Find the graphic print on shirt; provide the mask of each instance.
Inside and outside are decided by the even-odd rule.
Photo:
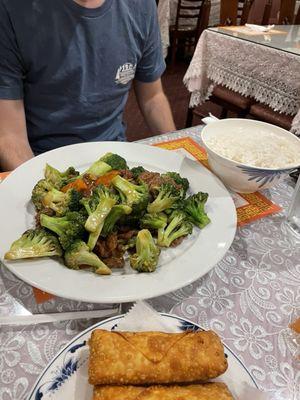
[[[117,73],[115,79],[116,84],[126,85],[127,84],[134,78],[136,69],[136,64],[129,63],[125,63],[125,64],[119,67],[117,71]]]

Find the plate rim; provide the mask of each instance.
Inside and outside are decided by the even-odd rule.
[[[87,328],[83,331],[78,334],[65,345],[49,362],[41,372],[34,384],[32,389],[28,397],[28,400],[36,400],[32,396],[34,395],[38,385],[41,380],[47,371],[58,357],[62,354],[75,342],[83,336],[89,332],[106,323],[112,322],[117,319],[121,319],[125,317],[127,313],[123,313],[116,316],[111,317],[98,322]],[[254,378],[248,369],[240,358],[222,341],[222,343],[225,349],[230,352],[233,357],[239,362],[241,366],[249,376],[255,387],[255,388],[259,388]],[[183,317],[180,317],[173,314],[161,312],[159,314],[164,317],[165,317],[189,323],[198,327],[202,330],[207,331],[201,325]]]
[[[210,178],[216,181],[216,185],[219,185],[226,196],[225,199],[230,203],[232,219],[230,226],[227,230],[226,238],[228,239],[222,253],[209,263],[205,262],[206,265],[211,264],[211,267],[204,273],[197,274],[195,278],[195,273],[187,276],[184,280],[179,280],[177,282],[172,282],[172,286],[164,287],[160,287],[154,290],[156,281],[156,277],[148,275],[147,282],[151,286],[152,290],[140,294],[130,293],[118,295],[106,295],[102,298],[100,294],[97,298],[91,298],[91,296],[83,295],[79,298],[78,296],[71,293],[58,293],[54,287],[50,288],[31,279],[31,275],[25,275],[20,268],[20,273],[13,262],[12,264],[3,259],[1,260],[5,267],[19,279],[28,284],[39,289],[47,292],[55,296],[71,300],[95,303],[100,304],[120,303],[129,302],[157,297],[177,290],[190,284],[208,273],[225,255],[231,246],[236,234],[237,226],[237,217],[233,200],[224,184],[210,171],[199,163],[195,163],[196,167],[203,170]],[[29,160],[24,164],[31,163],[38,158],[40,162],[47,162],[50,154],[64,153],[66,148],[74,150],[76,154],[83,147],[87,149],[101,144],[107,146],[116,145],[116,147],[126,147],[133,147],[155,152],[173,154],[171,157],[175,157],[174,153],[169,150],[147,144],[131,142],[111,142],[106,142],[80,143],[52,150],[48,152],[41,154],[34,159]],[[10,175],[7,181],[4,181],[4,186],[0,186],[4,189],[10,179]],[[185,159],[181,154],[175,154],[183,160]],[[21,164],[13,173],[18,170],[22,168]],[[137,284],[134,279],[130,283]],[[155,157],[153,161],[155,165]],[[184,252],[181,256],[187,252]]]

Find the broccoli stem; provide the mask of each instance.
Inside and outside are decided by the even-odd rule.
[[[78,265],[88,265],[95,268],[95,273],[103,275],[103,274],[107,275],[111,274],[111,270],[93,253],[84,252],[81,254],[80,252],[77,256],[77,261]]]
[[[102,229],[105,218],[107,217],[111,210],[114,205],[115,205],[116,201],[114,198],[107,197],[100,201],[95,211],[90,214],[85,224],[85,229],[90,232],[97,232],[100,224]]]

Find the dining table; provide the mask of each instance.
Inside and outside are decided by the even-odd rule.
[[[204,277],[174,292],[148,300],[155,310],[179,316],[190,320],[204,328],[214,330],[243,363],[252,376],[258,387],[269,394],[271,399],[300,400],[299,338],[288,326],[300,316],[300,239],[291,234],[286,224],[286,213],[289,206],[294,188],[294,181],[288,177],[271,189],[264,190],[262,194],[281,208],[279,212],[238,227],[232,245],[222,260]],[[126,307],[118,304],[92,304],[59,298],[42,293],[42,298],[36,297],[36,289],[16,277],[2,264],[0,270],[0,400],[22,400],[26,399],[34,383],[41,372],[59,350],[65,346],[74,336],[101,319],[118,314]],[[189,147],[193,143],[201,146],[201,134],[203,124],[195,127],[145,139],[141,143],[151,146],[185,139],[189,140]],[[1,227],[2,234],[9,227]]]
[[[293,116],[292,130],[296,135],[300,135],[300,25],[276,25],[271,27],[249,26],[211,27],[204,31],[199,39],[194,55],[184,77],[185,84],[191,94],[190,107],[196,107],[209,99],[216,85],[221,85],[269,107],[276,112]]]
[[[177,10],[178,0],[159,0],[158,7],[158,16],[161,38],[164,57],[166,58],[168,53],[168,49],[170,45],[170,26],[175,25]],[[209,26],[214,26],[219,24],[220,20],[220,10],[221,0],[211,0],[211,6],[209,20]],[[185,23],[189,24],[191,27],[196,25],[195,19],[187,19]],[[184,6],[184,0],[183,3]]]

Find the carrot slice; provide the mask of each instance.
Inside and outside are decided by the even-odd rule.
[[[69,183],[63,187],[61,189],[62,193],[63,192],[69,191],[68,190],[73,188],[78,191],[80,192],[88,189],[88,186],[82,178],[79,178]]]
[[[95,182],[96,185],[102,184],[106,186],[109,186],[111,181],[115,176],[119,175],[120,172],[117,170],[112,170],[107,173],[97,178],[97,180]]]

